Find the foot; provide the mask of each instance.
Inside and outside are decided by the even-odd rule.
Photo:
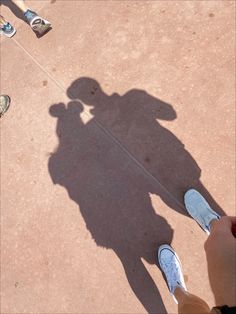
[[[191,217],[195,219],[196,221],[201,227],[209,236],[210,232],[210,224],[214,218],[218,220],[220,219],[220,215],[219,215],[213,210],[211,208],[203,196],[197,191],[193,189],[189,189],[185,194],[184,197],[184,201],[186,209]]]
[[[37,15],[37,13],[30,10],[27,10],[24,14],[27,20],[34,32],[38,33],[36,34],[41,36],[44,34],[49,30],[51,29],[51,23],[48,21]]]
[[[1,24],[0,30],[0,34],[4,34],[6,36],[10,38],[11,37],[13,37],[16,32],[16,29],[8,22],[4,23],[2,26]]]
[[[47,31],[51,29],[51,23],[48,21],[38,16],[37,16],[31,21],[30,25],[33,30],[39,35],[41,36],[45,34]]]
[[[174,295],[175,289],[178,287],[184,290],[184,291],[188,291],[187,290],[181,268],[181,264],[179,259],[176,253],[169,245],[165,244],[159,247],[158,252],[158,258],[159,264],[162,270],[165,275],[168,286],[171,293],[176,303],[178,303]]]
[[[8,109],[10,105],[10,97],[6,95],[0,95],[0,117],[2,117],[2,116]]]

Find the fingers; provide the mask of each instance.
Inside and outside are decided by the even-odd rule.
[[[234,245],[235,239],[235,234],[234,230],[236,226],[236,217],[234,217],[224,216],[219,219],[221,220],[214,220],[214,221],[211,225],[211,231],[209,236],[204,245],[205,249],[206,250],[211,249],[214,247],[230,245]]]
[[[223,217],[225,221],[231,222],[232,226],[234,224],[236,224],[236,216],[223,216],[222,219]]]

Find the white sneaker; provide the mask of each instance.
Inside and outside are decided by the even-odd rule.
[[[165,244],[159,247],[158,252],[158,258],[159,264],[162,270],[165,275],[168,286],[171,293],[176,303],[178,304],[178,302],[174,295],[174,290],[178,287],[182,288],[184,291],[188,291],[187,290],[184,280],[183,274],[181,268],[181,264],[179,259],[176,253],[169,245]]]
[[[10,38],[14,36],[16,32],[16,29],[8,22],[7,22],[1,26],[0,29],[0,34],[4,34],[6,36]]]
[[[222,218],[214,211],[211,208],[203,196],[197,191],[193,189],[189,189],[185,194],[184,197],[184,201],[186,209],[191,217],[195,219],[196,221],[201,227],[209,236],[210,233],[210,222],[214,219],[220,220],[218,219]]]

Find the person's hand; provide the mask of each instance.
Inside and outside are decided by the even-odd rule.
[[[215,220],[211,222],[211,232],[205,244],[205,248],[208,266],[208,270],[209,278],[212,290],[215,297],[216,305],[219,306],[223,305],[234,306],[236,305],[236,239],[233,233],[234,229],[236,225],[236,217],[231,217],[223,216],[219,221]]]

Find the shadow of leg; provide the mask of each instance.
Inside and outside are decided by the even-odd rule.
[[[146,269],[140,258],[126,257],[126,258],[119,256],[122,263],[129,283],[133,291],[148,313],[163,314],[167,314],[167,312],[164,305],[160,294],[153,280]]]
[[[199,182],[196,187],[196,188],[203,196],[207,201],[212,209],[218,213],[219,215],[224,216],[227,214],[224,211],[214,199],[209,192],[202,183],[200,180]]]

